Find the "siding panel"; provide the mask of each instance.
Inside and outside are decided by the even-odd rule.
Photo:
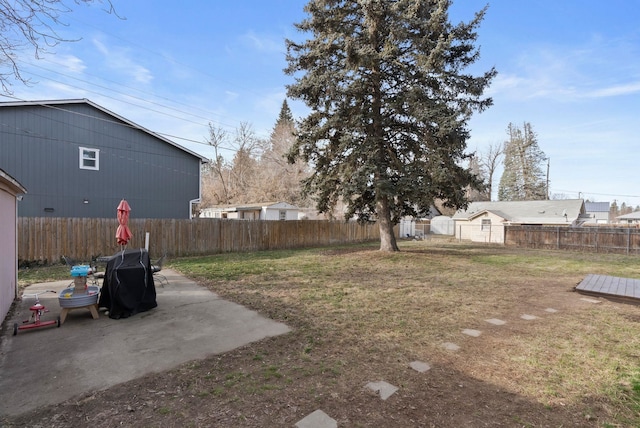
[[[24,185],[28,192],[18,207],[20,217],[83,217],[103,218],[115,216],[115,209],[121,199],[126,198],[132,207],[132,215],[141,218],[189,218],[189,201],[199,197],[200,165],[199,158],[147,132],[132,126],[88,103],[71,102],[54,108],[38,105],[8,106],[15,103],[0,103],[0,140],[0,167]],[[98,171],[79,169],[79,147],[100,149]],[[54,212],[45,212],[45,208],[53,208]]]

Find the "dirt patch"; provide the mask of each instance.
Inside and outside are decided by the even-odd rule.
[[[138,426],[206,426],[261,427],[290,426],[319,408],[337,421],[339,426],[458,427],[506,427],[619,426],[635,417],[602,389],[624,387],[613,382],[609,372],[598,373],[590,367],[613,357],[608,348],[619,355],[618,369],[624,371],[628,365],[625,355],[638,347],[637,338],[623,345],[614,343],[632,334],[639,338],[638,307],[605,301],[593,306],[571,290],[585,270],[591,268],[568,254],[568,264],[558,263],[559,253],[539,252],[514,253],[506,248],[444,248],[404,247],[403,253],[389,256],[370,250],[320,251],[295,259],[266,261],[267,265],[286,262],[268,273],[244,275],[232,282],[201,278],[192,265],[191,275],[220,295],[292,326],[291,333],[142,378],[4,421],[2,426],[93,427]],[[400,388],[384,402],[365,385],[382,380]],[[426,361],[432,368],[422,374],[409,366],[412,361]],[[446,342],[456,343],[461,349],[453,353],[441,345]],[[485,321],[491,317],[507,321],[498,327]],[[482,332],[477,338],[462,333],[465,328]],[[534,320],[521,319],[522,314],[536,315]],[[530,256],[543,258],[538,265]]]

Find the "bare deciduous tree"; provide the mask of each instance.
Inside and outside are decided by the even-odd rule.
[[[236,203],[241,203],[256,202],[257,197],[256,193],[258,169],[258,159],[264,146],[264,142],[257,138],[251,126],[248,122],[242,122],[236,130],[236,134],[234,140],[234,146],[235,154],[231,163],[229,188],[231,193],[231,199]]]
[[[259,168],[261,191],[265,201],[286,202],[300,206],[306,205],[307,200],[302,196],[301,180],[307,177],[309,173],[307,164],[299,158],[290,165],[287,160],[286,155],[295,143],[295,123],[285,99],[278,119],[270,136],[269,144],[261,156]]]
[[[486,151],[481,154],[480,159],[480,163],[481,169],[486,180],[487,187],[486,192],[488,196],[487,200],[491,200],[493,188],[493,182],[496,171],[500,163],[503,152],[503,145],[499,143],[491,143],[488,147]]]
[[[203,192],[201,205],[205,207],[213,205],[229,204],[231,201],[228,182],[230,173],[230,167],[220,152],[228,142],[228,136],[225,130],[209,124],[209,135],[208,144],[214,148],[214,156],[205,167],[203,174]]]
[[[55,28],[68,25],[62,20],[62,16],[72,11],[68,3],[61,0],[0,0],[0,83],[5,92],[10,92],[10,79],[14,78],[26,84],[30,81],[22,76],[17,57],[19,52],[25,49],[32,49],[35,57],[39,59],[46,50],[64,42],[77,41],[63,38],[57,32]],[[72,0],[76,5],[96,3],[105,5],[107,13],[117,15],[110,0]]]
[[[303,198],[301,188],[301,180],[309,175],[308,165],[302,159],[290,164],[285,156],[295,143],[295,126],[293,118],[285,100],[279,117],[269,139],[265,140],[257,137],[250,124],[241,122],[232,140],[224,129],[211,126],[208,142],[214,149],[214,158],[210,160],[203,172],[202,208],[217,205],[222,205],[264,202],[286,202],[303,207],[307,203]],[[230,162],[221,154],[222,150],[231,150],[234,154]]]
[[[471,186],[467,186],[467,193],[466,197],[470,202],[477,201],[483,201],[490,200],[490,192],[487,196],[487,183],[488,179],[482,167],[482,159],[477,152],[469,156],[469,171],[481,181],[483,185],[475,187]]]

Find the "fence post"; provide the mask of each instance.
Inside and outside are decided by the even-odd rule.
[[[556,227],[556,231],[557,239],[556,237],[557,244],[557,248],[559,251],[560,247],[560,227],[558,226]]]
[[[630,240],[631,230],[629,227],[627,230],[627,241],[626,254],[629,255],[630,251]]]

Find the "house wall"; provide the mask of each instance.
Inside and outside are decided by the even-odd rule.
[[[245,220],[256,220],[260,219],[260,210],[254,211],[250,210],[248,211],[241,211],[240,214],[242,215],[239,217]]]
[[[635,219],[629,218],[627,219],[619,219],[619,221],[618,222],[622,224],[638,224],[640,223],[640,219]]]
[[[5,318],[16,296],[17,266],[17,253],[16,238],[17,234],[16,211],[16,195],[6,186],[2,177],[0,177],[0,242],[3,242],[0,246],[0,321]]]
[[[33,105],[0,107],[0,139],[0,167],[30,190],[19,206],[18,215],[22,217],[64,217],[107,218],[116,216],[116,207],[121,199],[126,198],[132,208],[131,216],[141,218],[190,218],[190,201],[200,197],[200,158],[134,127],[86,103],[71,103],[55,108]],[[99,171],[80,169],[80,147],[99,149]]]
[[[609,212],[587,212],[590,218],[589,219],[588,223],[605,224],[609,223]]]
[[[605,224],[609,223],[609,212],[595,212],[594,214],[593,212],[595,222],[599,224]]]
[[[274,208],[270,207],[262,210],[262,219],[267,220],[280,220],[280,211],[285,211],[285,220],[298,220],[298,209]]]

